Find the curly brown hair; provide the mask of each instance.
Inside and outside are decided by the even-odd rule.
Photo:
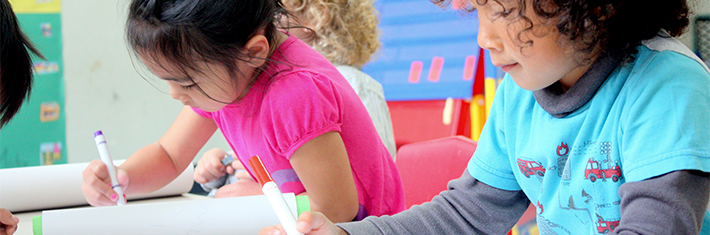
[[[352,66],[361,68],[380,47],[377,12],[373,5],[374,0],[283,0],[284,5],[291,9],[293,14],[312,24],[314,35],[306,42],[333,63]]]
[[[585,53],[597,52],[601,53],[618,52],[627,61],[632,59],[642,41],[657,36],[663,29],[672,37],[681,35],[689,23],[689,11],[687,0],[581,0],[532,0],[532,10],[543,19],[555,19],[558,32],[575,45],[578,51]],[[517,0],[516,11],[520,19],[527,21],[527,27],[520,32],[521,33],[532,30],[533,26],[529,18],[524,15],[528,0]],[[449,4],[451,0],[430,0],[441,6]],[[471,0],[484,5],[489,0]],[[472,6],[466,10],[473,11],[475,6]],[[502,6],[499,0],[491,0]],[[529,41],[523,44],[528,45],[533,42]]]

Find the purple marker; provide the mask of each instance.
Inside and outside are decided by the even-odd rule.
[[[111,181],[112,187],[113,189],[118,195],[117,205],[125,205],[126,203],[125,196],[121,187],[119,183],[118,183],[116,170],[111,156],[110,155],[105,137],[103,135],[102,131],[99,130],[94,133],[96,146],[97,146],[99,153],[101,159],[107,167]]]

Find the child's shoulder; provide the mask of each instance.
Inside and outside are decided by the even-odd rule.
[[[694,54],[683,44],[675,38],[664,36],[659,36],[642,42],[632,63],[623,65],[622,71],[627,70],[619,74],[627,74],[626,84],[637,89],[646,89],[643,87],[656,86],[661,87],[670,85],[683,87],[694,86],[698,87],[705,86],[710,86],[710,69]]]
[[[657,71],[661,70],[678,71],[688,74],[689,73],[710,74],[710,70],[707,65],[682,43],[676,39],[665,35],[661,35],[645,41],[638,47],[639,52],[636,56],[636,67],[643,67],[647,70],[651,69]]]

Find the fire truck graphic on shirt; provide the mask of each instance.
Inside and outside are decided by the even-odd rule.
[[[601,179],[606,180],[607,178],[611,178],[613,182],[617,182],[622,176],[622,174],[619,166],[617,165],[610,168],[604,169],[602,165],[597,161],[590,158],[587,163],[585,170],[585,179],[589,179],[591,182],[595,182],[597,179]]]
[[[524,159],[517,158],[517,164],[521,172],[525,177],[529,178],[531,174],[532,175],[535,175],[544,176],[545,172],[546,171],[544,167],[540,162],[534,161],[522,160]]]

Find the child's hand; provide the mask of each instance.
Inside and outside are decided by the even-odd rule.
[[[251,178],[251,174],[250,176],[246,171],[245,167],[243,165],[240,160],[235,159],[226,169],[227,174],[231,174],[235,173],[235,177],[238,179],[245,178]]]
[[[241,178],[236,182],[229,184],[223,186],[217,190],[215,194],[215,198],[234,197],[242,196],[261,195],[263,194],[262,188],[260,184],[250,177],[248,178]]]
[[[0,235],[9,235],[14,233],[17,229],[17,225],[19,222],[19,218],[15,216],[12,215],[7,209],[1,208],[0,209]]]
[[[198,183],[203,184],[217,179],[224,175],[228,167],[223,166],[221,161],[227,153],[219,148],[215,148],[206,152],[200,160],[199,160],[194,173],[194,180]]]
[[[93,206],[102,206],[115,205],[117,204],[118,196],[112,188],[111,180],[106,166],[101,160],[92,160],[82,174],[83,179],[82,190],[88,203]],[[128,187],[129,181],[127,173],[118,167],[117,172],[117,179],[119,183],[124,190]]]
[[[336,226],[321,213],[317,212],[303,212],[299,217],[297,224],[297,230],[305,235],[347,235],[347,233],[338,227]],[[259,235],[286,235],[286,233],[280,225],[263,228],[259,233]]]

